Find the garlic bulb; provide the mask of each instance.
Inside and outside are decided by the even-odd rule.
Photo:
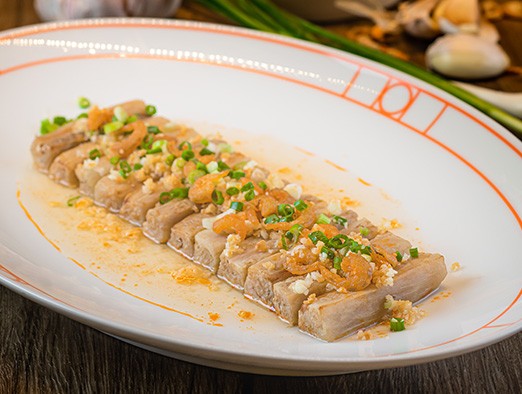
[[[35,8],[41,18],[47,21],[95,17],[118,16],[165,17],[172,16],[179,6],[182,0],[35,0]]]
[[[430,45],[426,53],[426,62],[429,67],[442,74],[453,78],[468,79],[479,79],[493,77],[502,73],[509,66],[510,61],[507,55],[498,44],[483,39],[478,36],[464,33],[457,33],[459,34],[446,35],[439,38]]]

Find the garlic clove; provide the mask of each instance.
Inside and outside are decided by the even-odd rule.
[[[444,18],[454,25],[478,25],[480,20],[480,12],[478,0],[443,0],[438,3],[433,12],[433,18],[438,23],[439,19]]]
[[[397,15],[397,20],[403,27],[406,32],[413,36],[421,38],[431,39],[440,34],[439,28],[432,18],[431,13],[439,0],[422,0],[410,3],[400,3]]]
[[[498,44],[483,39],[478,36],[461,33],[441,37],[434,41],[428,48],[426,54],[426,60],[428,67],[442,74],[453,78],[462,79],[478,79],[494,77],[502,73],[509,66],[510,61],[507,55]]]

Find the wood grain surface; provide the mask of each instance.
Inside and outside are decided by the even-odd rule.
[[[420,392],[522,393],[522,333],[481,350],[445,360],[409,367],[372,371],[338,376],[310,378],[293,378],[262,376],[218,370],[172,359],[136,348],[44,308],[0,286],[0,394],[9,393],[256,393],[306,393],[327,392],[340,393],[359,392],[384,393],[395,392],[416,393]],[[0,30],[38,22],[30,0],[0,0]],[[521,33],[511,37],[509,27],[502,38],[513,45],[520,66],[522,59]],[[522,82],[515,78],[515,82],[487,81],[489,85],[503,90],[522,91]],[[181,14],[190,15],[191,11],[183,8]]]

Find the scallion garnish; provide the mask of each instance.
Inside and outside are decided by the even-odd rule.
[[[147,132],[155,135],[161,133],[160,129],[156,126],[147,126]]]
[[[241,171],[237,170],[239,171],[230,171],[228,175],[230,178],[238,180],[245,176],[245,172]]]
[[[300,199],[294,202],[294,204],[295,208],[299,211],[301,211],[305,210],[308,206],[303,200]]]
[[[204,138],[206,139],[202,139],[201,142],[201,144],[206,147],[208,147],[209,143],[208,139]]]
[[[185,161],[189,161],[195,157],[195,155],[193,151],[191,150],[184,150],[181,155],[182,157]]]
[[[390,330],[396,332],[397,332],[405,330],[405,322],[403,318],[396,318],[394,317],[390,319]]]
[[[342,249],[350,245],[351,243],[350,238],[347,236],[343,234],[338,234],[330,239],[328,243],[328,245],[334,248],[335,249]]]
[[[330,224],[331,220],[329,217],[322,213],[321,213],[318,218],[316,222],[318,224]]]
[[[259,182],[258,183],[259,187],[263,190],[266,190],[267,188],[268,187],[266,183],[262,181],[261,181]]]
[[[105,124],[103,127],[103,130],[105,134],[109,134],[117,131],[121,129],[125,125],[121,122],[119,121],[116,121]]]
[[[279,218],[276,214],[272,214],[265,218],[264,223],[266,224],[270,224],[279,222]]]
[[[281,218],[280,221],[291,221],[295,212],[295,211],[294,207],[289,204],[279,204],[277,208],[277,211]]]
[[[187,161],[182,158],[181,157],[176,159],[175,159],[173,164],[177,167],[179,168],[183,168],[185,166],[186,162]]]
[[[215,153],[213,152],[207,148],[204,148],[200,150],[199,154],[202,156],[211,155]]]
[[[89,153],[89,158],[90,160],[94,160],[101,157],[101,153],[99,149],[92,149]]]
[[[110,163],[113,165],[117,165],[120,159],[118,156],[115,156],[110,158]]]
[[[154,136],[151,134],[147,134],[144,138],[140,146],[141,149],[145,149],[146,150],[151,149],[152,145],[154,141]]]
[[[224,171],[230,169],[230,168],[227,164],[222,161],[218,161],[218,171]]]
[[[167,156],[165,160],[165,164],[170,167],[173,163],[176,158],[175,155],[171,154]]]
[[[239,192],[240,192],[238,188],[234,187],[231,187],[227,189],[226,188],[226,192],[229,196],[233,196],[239,194]]]
[[[151,116],[153,116],[157,111],[156,107],[152,105],[148,105],[145,107],[145,111],[146,115]]]
[[[192,145],[191,143],[187,141],[184,141],[179,144],[178,149],[183,150],[186,145],[187,149],[188,150],[192,150]]]
[[[77,117],[77,119],[86,118],[88,118],[88,114],[84,112],[85,113],[80,113]]]
[[[344,227],[346,227],[346,225],[348,221],[347,219],[340,216],[334,215],[332,219],[332,221],[336,224],[340,225]]]
[[[89,99],[88,99],[84,97],[80,97],[78,100],[78,105],[81,109],[85,109],[89,108],[91,104]]]
[[[67,206],[71,207],[74,206],[75,202],[76,201],[80,198],[82,197],[79,195],[77,196],[71,197],[71,198],[67,200]]]
[[[118,105],[115,109],[114,107],[114,114],[115,120],[122,122],[125,124],[126,124],[129,117],[128,113],[125,111],[123,107],[119,106]]]
[[[57,116],[53,118],[53,123],[59,126],[61,126],[67,123],[68,123],[68,121],[65,117],[61,116]]]
[[[284,234],[284,238],[288,239],[290,242],[295,243],[298,239],[304,227],[303,225],[299,224],[295,224],[286,232]]]
[[[396,251],[395,255],[398,262],[401,262],[403,258],[402,254],[398,251]]]
[[[160,194],[160,196],[159,200],[160,204],[164,204],[174,199],[174,198],[179,199],[183,199],[188,197],[189,188],[185,188],[179,187],[180,188],[175,188],[173,189],[169,192],[164,192]]]
[[[329,259],[333,259],[335,256],[335,252],[326,246],[323,246],[321,249],[321,253],[325,253]]]
[[[338,256],[335,256],[333,260],[333,267],[338,270],[342,269],[341,268],[342,257]]]
[[[133,167],[134,171],[137,171],[143,168],[143,165],[140,163],[135,163]]]
[[[418,249],[416,246],[415,248],[411,248],[409,249],[409,253],[412,258],[418,258],[419,254]]]
[[[240,188],[241,192],[245,192],[251,190],[255,189],[254,188],[254,186],[252,182],[249,182],[247,183]]]
[[[58,129],[59,126],[53,123],[48,119],[45,119],[41,121],[40,130],[40,134],[44,135],[47,134],[51,133],[57,129]]]
[[[129,124],[137,121],[137,119],[138,119],[136,115],[132,115],[130,116],[126,119],[125,124]]]
[[[217,190],[214,190],[212,194],[212,200],[216,205],[220,205],[223,204],[224,200],[224,198],[222,192]]]
[[[208,173],[208,171],[207,166],[203,163],[199,161],[196,161],[196,169],[203,171],[206,173]]]
[[[119,163],[120,169],[119,174],[126,180],[129,174],[132,170],[132,168],[129,163],[125,160],[121,160]]]
[[[361,227],[359,231],[360,231],[361,236],[365,237],[369,235],[369,229],[366,227]]]
[[[317,244],[318,241],[322,241],[325,245],[328,244],[329,241],[327,236],[321,231],[314,231],[308,235],[309,239],[315,244],[313,245]]]
[[[255,197],[255,191],[253,190],[249,190],[251,191],[246,192],[244,196],[244,197],[246,201],[250,201],[254,199]]]
[[[189,173],[187,177],[187,181],[191,184],[194,184],[196,180],[205,175],[206,175],[206,172],[202,170],[195,169]]]
[[[230,208],[236,210],[238,212],[242,211],[244,207],[244,204],[241,202],[235,201],[230,204]]]

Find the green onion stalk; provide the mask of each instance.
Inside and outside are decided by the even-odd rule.
[[[370,47],[365,46],[347,39],[282,9],[273,4],[270,0],[193,0],[198,4],[242,26],[262,31],[284,35],[326,45],[366,58],[396,69],[433,85],[471,105],[503,125],[522,139],[522,120],[513,116],[488,102],[461,88],[447,80],[433,73],[406,61],[397,58]]]

